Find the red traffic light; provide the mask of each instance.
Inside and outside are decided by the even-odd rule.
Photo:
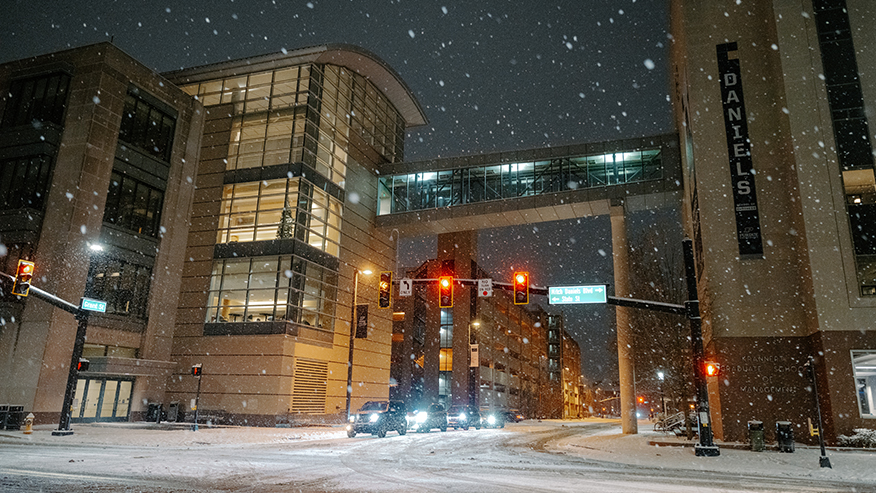
[[[28,296],[31,281],[35,267],[33,262],[25,260],[19,260],[15,279],[11,293],[20,296]]]
[[[516,272],[513,279],[514,303],[517,305],[528,304],[529,300],[529,272]]]
[[[712,362],[706,362],[704,367],[706,376],[710,377],[717,376],[720,372],[720,365],[716,363]]]
[[[379,286],[378,308],[389,308],[391,304],[392,271],[385,271],[380,273]]]
[[[439,290],[439,308],[451,308],[453,305],[453,280],[452,276],[442,276],[438,278]]]
[[[196,364],[198,365],[193,365],[191,368],[191,373],[193,376],[200,377],[202,373],[202,365],[200,364]]]

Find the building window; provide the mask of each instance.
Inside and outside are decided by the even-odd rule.
[[[52,167],[52,159],[47,156],[33,156],[9,160],[0,162],[0,209],[6,210],[24,208],[42,210],[45,203],[45,198],[49,190]]]
[[[154,237],[158,236],[161,211],[163,204],[163,192],[142,182],[116,172],[112,172],[105,209],[104,221],[111,224],[145,235]]]
[[[210,292],[208,299],[207,322],[248,322],[287,321],[332,331],[334,327],[338,280],[337,273],[296,256],[271,256],[245,259],[227,259],[214,261]]]
[[[855,386],[861,417],[866,418],[876,418],[876,351],[860,351],[854,350],[851,352],[854,380],[855,378]]]
[[[1,126],[5,128],[21,125],[40,123],[51,123],[62,125],[65,111],[70,80],[70,76],[63,73],[58,73],[34,78],[11,81],[9,92]]]
[[[101,256],[92,257],[85,293],[85,297],[107,301],[106,313],[112,314],[127,315],[141,319],[146,319],[149,290],[151,279],[151,268],[122,260]]]
[[[342,67],[331,65],[301,65],[184,86],[183,90],[198,97],[205,106],[231,104],[232,132],[227,161],[227,170],[251,168],[298,162],[306,164],[340,187],[344,188],[349,158],[350,138],[353,133],[376,151],[386,163],[402,161],[405,128],[402,116],[369,80]]]
[[[304,242],[315,248],[335,256],[339,256],[342,203],[324,191],[316,188],[308,182],[299,178],[292,178],[226,185],[223,193],[217,242],[222,243],[260,241],[293,238]]]
[[[126,143],[136,147],[153,156],[165,162],[169,162],[172,146],[175,123],[175,118],[133,93],[129,92],[126,96],[120,129],[119,138]]]

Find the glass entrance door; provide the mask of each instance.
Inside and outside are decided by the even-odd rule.
[[[76,391],[76,398],[72,412],[72,422],[119,421],[127,421],[133,384],[132,380],[105,378],[78,379]]]

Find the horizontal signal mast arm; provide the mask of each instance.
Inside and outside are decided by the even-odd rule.
[[[607,303],[618,306],[637,308],[683,315],[688,313],[686,305],[682,305],[659,302],[646,300],[642,300],[630,298],[620,298],[611,296],[607,296]]]
[[[454,283],[466,286],[478,286],[478,279],[467,279],[453,278]],[[491,286],[495,289],[513,290],[513,284],[503,282],[493,281]],[[548,287],[542,287],[530,286],[528,291],[532,294],[543,295],[548,295]],[[438,278],[415,278],[410,280],[415,284],[423,284],[437,282]],[[400,281],[396,279],[392,282],[397,285]]]

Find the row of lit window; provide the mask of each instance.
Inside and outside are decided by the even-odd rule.
[[[339,255],[343,204],[339,200],[299,178],[292,178],[233,184],[226,185],[223,192],[217,242],[222,243],[261,241],[278,239],[297,238],[313,247],[335,256]]]
[[[561,158],[545,161],[514,163],[429,172],[388,176],[379,178],[379,194],[378,215],[474,203],[573,190],[653,180],[662,178],[662,167],[659,149]]]
[[[296,256],[272,256],[241,259],[227,259],[214,261],[206,318],[206,322],[253,322],[286,321],[320,328],[329,331],[333,330],[337,295],[338,278],[337,273]]]

